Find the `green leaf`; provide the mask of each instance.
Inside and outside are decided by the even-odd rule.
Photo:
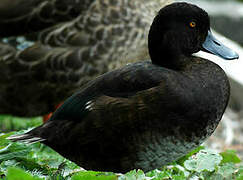
[[[233,164],[239,163],[241,162],[240,158],[237,156],[236,151],[232,150],[225,150],[227,151],[223,152],[220,153],[223,158],[224,159],[220,162],[222,163],[231,163],[229,162],[235,163]]]
[[[232,179],[233,176],[237,169],[235,165],[236,164],[230,163],[227,163],[223,164],[224,165],[218,167],[217,173],[221,175],[226,179]]]
[[[190,174],[185,168],[179,165],[175,165],[172,169],[173,170],[173,174],[175,175],[171,176],[175,178],[176,177],[184,177],[185,178],[189,176]]]
[[[227,180],[225,179],[224,178],[221,174],[213,173],[215,174],[210,175],[212,176],[206,177],[205,176],[205,180]]]
[[[80,172],[75,175],[71,177],[71,180],[117,180],[117,176],[112,173],[106,173],[91,171],[82,171]]]
[[[8,180],[40,180],[43,178],[34,177],[30,174],[21,169],[12,167],[8,168],[7,177],[6,175],[7,179]]]
[[[187,160],[186,160],[184,164],[185,168],[191,171],[201,172],[203,171],[207,171],[211,172],[215,170],[215,167],[219,165],[222,159],[222,157],[218,154],[211,150],[200,150],[197,154],[191,157]]]
[[[118,179],[121,180],[136,180],[137,178],[137,171],[135,170],[133,170],[126,173],[126,174],[119,177]]]
[[[0,150],[0,162],[6,160],[8,160],[19,157],[26,157],[26,156],[30,151],[30,149],[26,147],[26,145],[18,143],[13,143],[1,149]]]
[[[16,130],[27,129],[28,127],[32,127],[37,126],[42,124],[42,117],[27,118],[13,117],[15,116],[5,115],[1,115],[0,118],[0,129],[4,132]]]
[[[240,167],[237,171],[235,175],[235,179],[238,180],[243,180],[243,166],[240,166]]]
[[[200,146],[198,147],[189,153],[185,156],[182,157],[176,161],[176,163],[183,166],[184,162],[190,158],[188,157],[190,157],[195,154],[199,152],[201,150],[205,149],[205,147],[204,146]]]
[[[146,174],[147,177],[150,177],[154,180],[168,179],[172,177],[172,175],[170,171],[165,169],[162,171],[156,169],[156,170],[151,171],[147,173]]]
[[[13,134],[13,131],[12,133],[4,134],[0,134],[0,149],[4,148],[8,145],[10,141],[6,139],[7,137]]]

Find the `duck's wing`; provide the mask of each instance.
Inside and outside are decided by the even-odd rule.
[[[101,123],[100,127],[106,123],[112,126],[117,126],[125,127],[132,124],[135,126],[137,122],[142,122],[140,117],[147,118],[157,113],[159,119],[159,112],[170,112],[170,106],[174,109],[179,108],[178,105],[181,105],[180,101],[184,94],[178,94],[180,81],[174,74],[175,72],[152,64],[149,62],[139,62],[105,74],[86,85],[84,89],[78,92],[65,101],[65,102],[54,114],[49,123],[59,123],[59,121],[66,121],[72,124],[92,124]],[[170,88],[172,84],[177,85],[176,88]]]
[[[15,1],[2,0],[0,3],[0,36],[2,37],[9,36],[13,36],[39,31],[43,29],[54,25],[62,22],[69,21],[75,18],[88,8],[90,4],[94,2],[94,0],[13,0]]]
[[[104,74],[88,84],[80,91],[76,93],[64,102],[62,106],[58,108],[49,121],[42,125],[32,130],[24,135],[10,137],[11,140],[28,142],[32,143],[36,141],[42,141],[56,150],[64,145],[71,146],[70,143],[80,146],[97,141],[97,138],[103,137],[110,138],[120,132],[132,132],[135,130],[145,131],[148,124],[160,127],[166,127],[164,123],[169,123],[166,118],[172,114],[175,119],[177,111],[183,111],[183,103],[179,103],[180,99],[175,97],[180,97],[182,96],[174,93],[177,89],[169,89],[170,83],[179,83],[180,79],[175,79],[171,76],[172,72],[147,62],[143,62],[127,66],[121,69]],[[161,119],[163,114],[165,119]]]
[[[49,137],[52,138],[57,138],[55,136],[62,131],[65,135],[71,129],[75,127],[84,128],[82,124],[85,126],[89,124],[93,126],[92,124],[107,123],[112,126],[113,123],[124,124],[131,118],[135,118],[141,109],[148,108],[140,97],[153,98],[149,92],[155,90],[160,83],[161,83],[160,72],[155,70],[157,67],[148,62],[142,62],[140,63],[136,63],[132,65],[128,65],[123,68],[105,74],[99,77],[95,80],[89,83],[80,91],[76,93],[64,102],[62,106],[58,108],[49,121],[42,126],[35,129],[27,134],[30,134],[29,138],[36,136],[45,139]],[[67,127],[67,129],[63,129],[63,127]],[[26,135],[24,139],[28,139]],[[22,140],[20,139],[12,139],[15,140]]]

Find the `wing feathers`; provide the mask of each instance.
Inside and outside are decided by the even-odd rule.
[[[12,141],[14,142],[18,141],[28,144],[33,144],[33,143],[45,141],[45,139],[39,137],[35,137],[27,133],[26,134],[14,135],[8,137],[7,139]]]

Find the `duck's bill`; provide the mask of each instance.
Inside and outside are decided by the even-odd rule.
[[[224,59],[229,60],[238,59],[239,57],[239,56],[236,52],[225,46],[213,36],[210,30],[209,29],[207,37],[205,41],[202,46],[203,48],[202,50],[213,54],[218,56]]]

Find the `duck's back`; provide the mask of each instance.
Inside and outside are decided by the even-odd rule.
[[[224,72],[220,67],[213,63],[199,58],[194,58],[192,63],[187,64],[181,71],[175,71],[154,65],[148,62],[136,63],[114,71],[105,74],[90,83],[81,91],[77,93],[67,100],[56,112],[46,124],[32,131],[28,134],[45,139],[44,143],[51,147],[65,157],[67,157],[81,166],[94,170],[124,172],[136,168],[142,168],[145,172],[173,161],[189,152],[212,134],[222,116],[228,101],[229,95],[229,86],[227,78]]]

